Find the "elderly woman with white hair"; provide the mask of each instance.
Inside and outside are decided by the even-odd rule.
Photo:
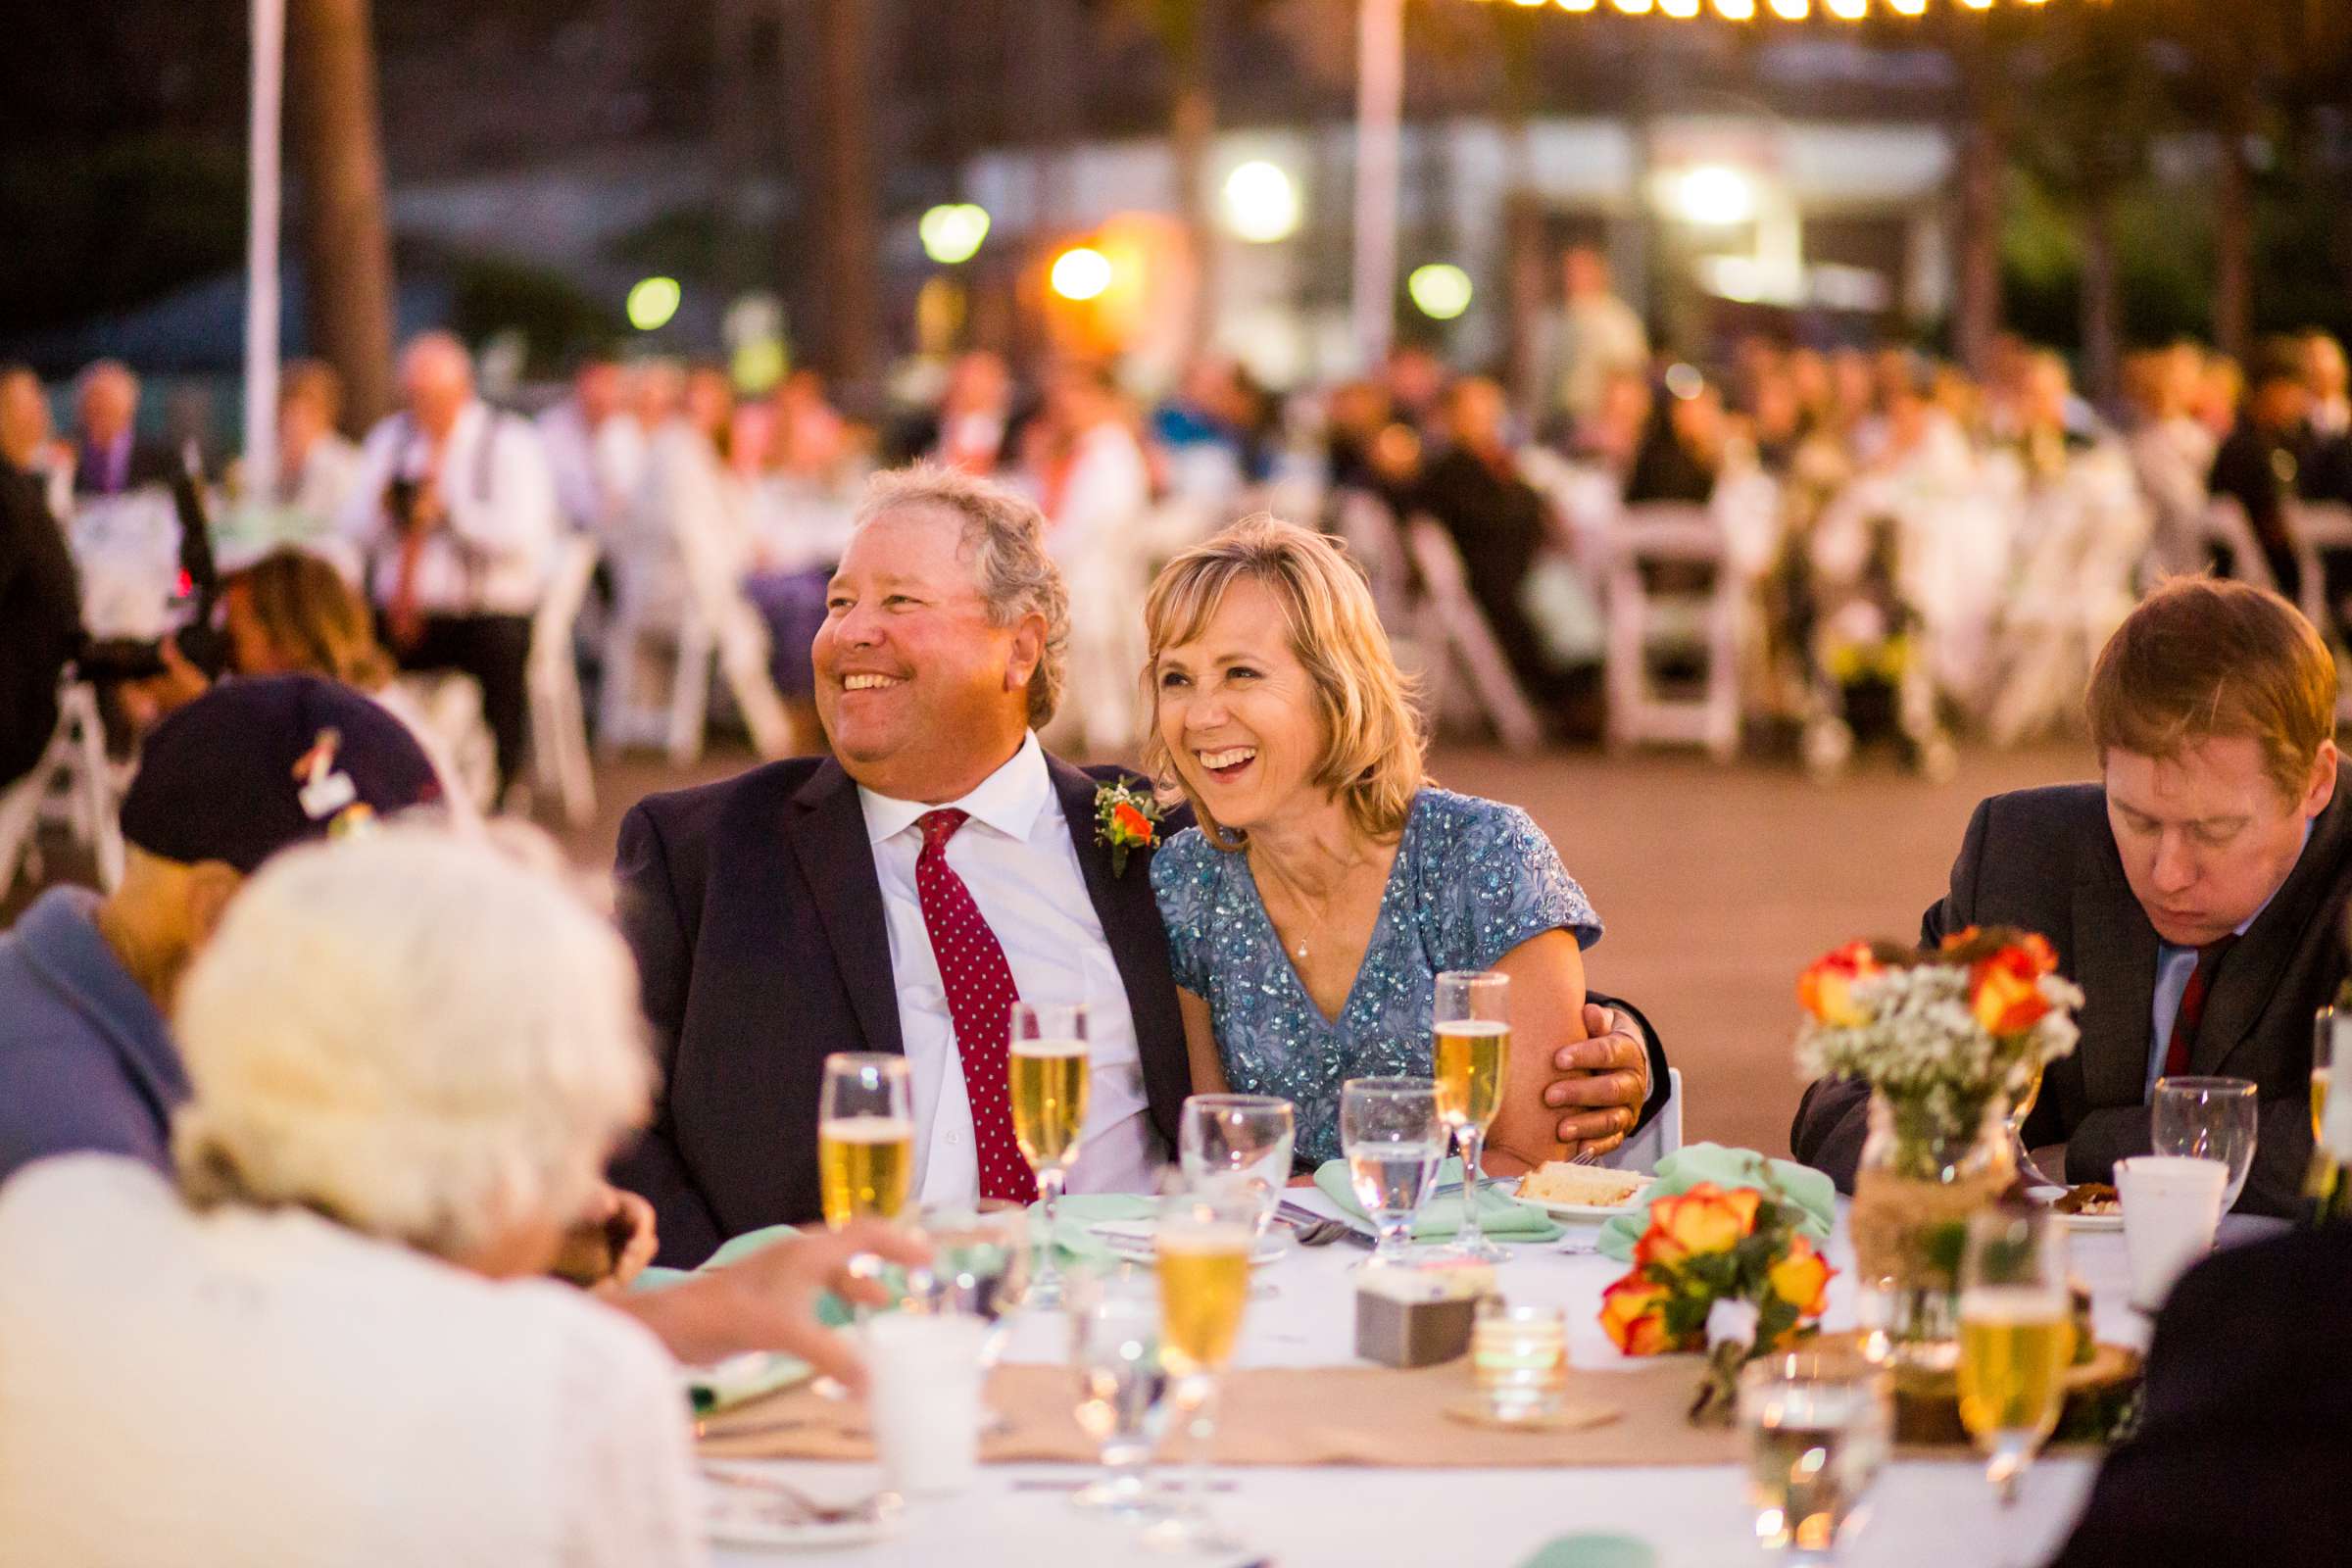
[[[184,981],[177,1018],[192,1097],[172,1128],[177,1190],[144,1165],[93,1154],[31,1165],[0,1193],[0,1537],[11,1559],[44,1564],[655,1565],[702,1560],[683,1400],[674,1366],[653,1334],[590,1295],[542,1278],[571,1222],[596,1201],[610,1149],[645,1113],[651,1072],[637,1024],[634,970],[615,933],[557,882],[465,841],[405,829],[285,854],[255,876]]]

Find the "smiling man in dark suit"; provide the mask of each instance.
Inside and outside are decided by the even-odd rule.
[[[619,919],[638,959],[663,1079],[652,1129],[614,1167],[613,1179],[655,1203],[664,1261],[693,1265],[736,1233],[818,1216],[817,1104],[825,1054],[859,1050],[905,1054],[911,1077],[915,1200],[1026,1200],[1035,1190],[1012,1143],[1004,1090],[1008,999],[1090,1004],[1092,1084],[1072,1191],[1150,1191],[1173,1145],[1191,1070],[1146,851],[1117,870],[1096,836],[1097,792],[1121,769],[1082,770],[1045,753],[1036,739],[1060,695],[1069,612],[1036,508],[1011,492],[950,470],[923,466],[878,479],[828,593],[828,616],[812,647],[819,711],[838,758],[774,762],[716,785],[646,799],[623,821],[618,854]],[[1627,1020],[1590,1016],[1574,1078],[1640,1107],[1651,1091],[1645,1047]],[[1623,1119],[1588,1103],[1570,1109],[1581,1138]]]
[[[2312,1148],[2308,1096],[2314,1012],[2331,1001],[2345,971],[2344,917],[2352,886],[2352,808],[2333,736],[2338,680],[2332,658],[2307,620],[2281,598],[2237,583],[2182,578],[2158,589],[2121,626],[2096,661],[2085,702],[2104,781],[2017,792],[1984,800],[1972,818],[1945,896],[1923,918],[1924,945],[1970,925],[2014,925],[2047,936],[2063,971],[2086,992],[2077,1053],[2052,1065],[2024,1136],[2033,1149],[2061,1144],[2066,1180],[2109,1182],[2115,1160],[2150,1151],[2149,1098],[2160,1075],[2233,1075],[2257,1083],[2261,1116],[2256,1158],[2239,1206],[2254,1213],[2292,1213]],[[1868,1090],[1853,1081],[1826,1080],[1808,1089],[1790,1136],[1795,1154],[1850,1187],[1866,1133]]]

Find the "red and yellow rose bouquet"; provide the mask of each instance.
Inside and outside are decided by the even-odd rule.
[[[1948,937],[1936,949],[1916,951],[1889,944],[1852,943],[1820,958],[1799,977],[1796,995],[1807,1015],[1796,1042],[1799,1067],[1808,1077],[1841,1076],[1864,1080],[1897,1105],[1923,1135],[1961,1136],[1971,1131],[1995,1094],[2020,1102],[2049,1062],[2071,1054],[2079,1037],[2072,1015],[2083,1001],[2082,991],[2057,973],[2056,954],[2040,935],[2006,928],[1970,928]]]
[[[1728,1395],[1739,1368],[1749,1359],[1810,1334],[1825,1307],[1828,1282],[1835,1270],[1799,1228],[1801,1213],[1780,1189],[1759,1157],[1755,1185],[1728,1188],[1707,1182],[1651,1203],[1648,1227],[1636,1246],[1630,1271],[1603,1292],[1600,1323],[1614,1344],[1630,1356],[1712,1349],[1710,1372],[1692,1413],[1695,1420]]]

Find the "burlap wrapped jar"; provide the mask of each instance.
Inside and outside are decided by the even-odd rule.
[[[1858,1169],[1849,1222],[1857,1263],[1858,1316],[1871,1352],[1901,1368],[1947,1372],[1957,1363],[1959,1269],[1970,1216],[1994,1202],[2015,1179],[2003,1096],[1993,1095],[1974,1117],[1959,1117],[1964,1131],[1925,1113],[1924,1108],[1875,1093],[1871,1102],[1869,1132]]]

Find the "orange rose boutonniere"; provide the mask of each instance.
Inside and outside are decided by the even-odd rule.
[[[1158,844],[1158,824],[1163,813],[1158,802],[1150,794],[1123,780],[1101,786],[1096,795],[1097,842],[1109,850],[1113,875],[1124,875],[1129,853],[1139,849],[1150,850]]]

